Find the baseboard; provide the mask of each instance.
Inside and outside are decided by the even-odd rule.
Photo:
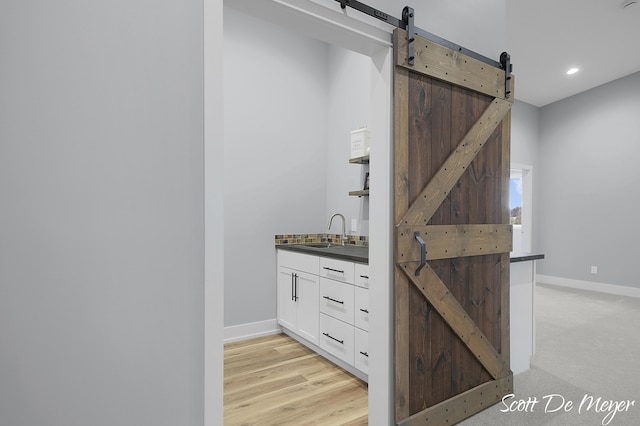
[[[224,329],[224,343],[228,343],[258,337],[274,334],[278,334],[282,331],[275,318],[274,319],[268,320],[250,323],[226,327]]]
[[[559,277],[543,275],[538,274],[536,277],[536,282],[546,284],[570,288],[597,292],[628,297],[640,298],[640,288],[629,287],[625,286],[607,284],[587,281],[577,280]]]

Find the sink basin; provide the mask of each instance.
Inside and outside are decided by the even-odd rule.
[[[300,245],[308,247],[317,248],[327,248],[331,246],[331,244],[329,243],[306,243],[304,244],[300,244]]]
[[[322,257],[331,257],[343,260],[367,263],[368,259],[368,247],[364,246],[332,244],[327,242],[321,243],[317,243],[305,243],[287,244],[276,247],[279,249],[294,251]]]

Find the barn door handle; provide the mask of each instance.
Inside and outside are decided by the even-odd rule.
[[[420,274],[421,269],[426,265],[426,245],[424,241],[420,235],[420,232],[416,231],[414,235],[416,240],[417,240],[420,245],[421,249],[421,261],[420,266],[416,269],[415,274],[417,276],[421,275]]]

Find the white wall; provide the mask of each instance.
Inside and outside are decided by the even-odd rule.
[[[637,165],[640,149],[640,72],[541,108],[540,183],[539,201],[541,205],[539,227],[541,249],[546,255],[545,261],[539,263],[539,274],[550,276],[640,288],[640,282],[634,268],[638,251],[636,247],[640,226],[634,215],[640,208],[640,198],[636,195],[640,184],[640,170]],[[590,265],[598,266],[598,276],[590,273]]]
[[[538,181],[540,159],[539,158],[540,130],[540,110],[536,107],[520,101],[515,101],[512,108],[511,133],[511,163],[520,165],[531,166],[533,175],[533,183],[532,181],[533,193],[531,199],[531,203],[533,207],[531,225],[532,238],[531,251],[538,252],[539,241],[537,229],[540,205],[539,198],[539,186]],[[514,233],[514,247],[517,247],[516,240],[516,236]]]
[[[327,149],[326,196],[326,211],[325,216],[327,220],[336,212],[342,213],[346,218],[346,234],[369,235],[369,198],[348,196],[349,191],[359,190],[363,188],[365,171],[369,171],[369,166],[350,164],[350,132],[362,126],[371,126],[371,113],[370,109],[371,97],[371,58],[342,48],[331,45],[329,49],[328,67],[328,91],[327,114],[328,120],[326,142]],[[332,225],[331,233],[340,233],[340,221],[336,220]],[[357,219],[357,232],[351,232],[351,219]]]
[[[219,426],[223,425],[224,375],[224,354],[223,349],[224,327],[224,164],[223,41],[223,0],[203,0],[204,113],[204,160],[205,196],[204,239],[205,249],[204,272],[205,276],[204,301],[204,426]]]
[[[0,425],[203,425],[203,317],[204,247],[202,2],[190,0],[179,2],[160,0],[152,3],[135,0],[103,2],[7,0],[0,5],[0,200]]]
[[[512,110],[511,141],[511,161],[514,163],[530,165],[537,169],[538,164],[539,152],[540,126],[540,109],[532,105],[519,101],[515,101]]]
[[[326,144],[327,66],[328,60],[327,45],[225,6],[224,11],[224,26],[225,188],[225,327],[273,319],[276,315],[275,255],[274,235],[284,233],[318,233],[326,229]]]

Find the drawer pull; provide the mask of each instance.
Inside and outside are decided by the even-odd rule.
[[[328,334],[323,332],[322,334],[327,337],[328,337],[333,340],[339,343],[344,345],[344,341],[342,340],[340,340]]]
[[[344,270],[339,270],[327,267],[323,267],[323,269],[333,272],[338,272],[336,273],[344,274]]]
[[[360,351],[360,355],[361,354],[364,356],[369,357],[368,353],[366,352],[364,352]]]
[[[369,279],[369,276],[365,275],[360,275],[360,277],[365,279]]]
[[[328,296],[324,296],[322,297],[330,301],[344,305],[344,301],[340,301],[329,297]]]
[[[360,308],[360,311],[365,313],[368,314],[369,314],[369,311],[366,309]]]

